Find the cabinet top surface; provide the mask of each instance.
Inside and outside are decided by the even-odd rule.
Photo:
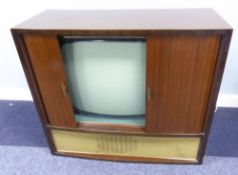
[[[38,15],[33,17],[26,21],[14,27],[13,29],[38,30],[227,30],[231,29],[230,25],[225,22],[214,10],[210,9],[162,9],[160,10],[49,10],[45,11]]]

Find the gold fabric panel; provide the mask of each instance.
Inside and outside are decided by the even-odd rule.
[[[78,153],[91,154],[102,154],[124,156],[140,157],[153,158],[159,158],[181,160],[188,160],[195,161],[197,156],[200,138],[196,137],[163,137],[141,136],[124,135],[116,134],[87,133],[80,132],[70,131],[51,130],[52,134],[55,144],[57,151],[62,152]]]

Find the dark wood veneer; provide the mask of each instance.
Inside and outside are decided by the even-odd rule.
[[[198,160],[201,164],[202,162],[204,154],[205,156],[205,151],[211,126],[212,121],[216,105],[216,103],[219,91],[222,78],[225,66],[229,47],[232,34],[232,30],[228,31],[227,31],[226,35],[222,35],[220,44],[219,51],[217,57],[216,66],[214,72],[211,89],[210,90],[209,96],[206,113],[205,116],[205,121],[203,127],[203,132],[206,133],[202,138],[201,141],[198,156]]]
[[[108,160],[121,161],[134,162],[149,163],[153,163],[176,164],[198,164],[199,162],[195,160],[185,160],[187,159],[181,160],[172,159],[160,158],[161,159],[155,158],[135,157],[128,156],[104,155],[95,154],[81,153],[74,153],[59,151],[54,152],[55,156],[56,155],[76,157],[89,158],[101,160]]]
[[[147,87],[150,88],[151,99],[147,101],[147,117],[146,128],[148,132],[156,132],[161,133],[165,132],[178,133],[198,133],[202,132],[209,92],[215,66],[217,54],[220,42],[220,35],[204,35],[198,36],[194,34],[192,35],[182,35],[168,35],[149,38],[147,42],[148,45],[147,50]]]
[[[209,9],[189,10],[154,10],[98,11],[48,11],[25,22],[11,29],[12,35],[35,103],[52,153],[59,155],[72,156],[111,160],[149,162],[178,163],[202,163],[217,98],[224,68],[232,32],[231,27],[213,11]],[[119,126],[111,125],[77,124],[73,116],[72,104],[68,95],[62,92],[61,84],[68,85],[64,73],[59,45],[58,36],[66,36],[126,37],[144,37],[147,41],[147,86],[146,127],[137,127]],[[69,153],[57,151],[51,134],[51,129],[77,131],[94,133],[92,132],[119,134],[182,137],[201,137],[197,161],[193,161],[169,159],[155,159],[127,157],[74,153]],[[108,16],[103,20],[99,17],[104,15]],[[128,18],[125,23],[119,22],[124,20]]]
[[[154,9],[146,10],[135,10],[129,9],[131,10],[48,10],[14,27],[17,29],[30,30],[48,30],[63,31],[67,30],[72,31],[88,31],[92,30],[95,31],[106,30],[111,32],[116,31],[120,31],[123,33],[124,30],[131,30],[133,34],[137,31],[152,30],[156,31],[169,30],[201,30],[229,30],[230,26],[212,9],[162,9],[158,10]]]
[[[24,40],[28,49],[29,58],[31,62],[36,79],[41,95],[46,110],[48,115],[48,119],[50,124],[58,126],[71,127],[76,127],[76,123],[73,117],[73,112],[71,103],[68,95],[63,92],[62,86],[66,86],[66,81],[64,73],[63,65],[61,56],[60,51],[58,39],[55,35],[40,35],[24,34]]]
[[[27,50],[26,45],[25,45],[23,36],[17,33],[12,31],[12,35],[17,49],[21,63],[27,79],[28,84],[30,88],[32,96],[34,100],[35,105],[38,112],[42,127],[43,127],[48,143],[51,153],[54,153],[56,150],[55,146],[50,133],[50,130],[46,128],[47,123],[49,123],[47,115],[45,111],[44,105],[41,98],[40,92],[38,88],[37,82],[36,81],[34,73],[33,75],[33,70],[30,62],[29,61],[29,57],[27,53]]]
[[[112,127],[106,127],[104,128],[96,126],[91,126],[87,127],[85,126],[77,128],[72,128],[58,127],[50,125],[45,126],[50,130],[57,130],[82,132],[91,133],[113,133],[111,134],[134,135],[142,136],[146,135],[151,136],[170,137],[203,137],[204,135],[204,133],[192,134],[188,133],[184,134],[185,133],[149,133],[147,132],[143,129],[137,128],[116,128],[116,129]]]

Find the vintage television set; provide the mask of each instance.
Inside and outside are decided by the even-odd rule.
[[[224,68],[232,32],[231,27],[215,12],[211,9],[170,9],[166,10],[48,10],[10,29],[27,79],[52,153],[59,155],[111,160],[149,162],[176,163],[201,163],[203,158]]]
[[[123,38],[105,37],[101,38],[81,37],[61,37],[61,49],[64,67],[64,68],[68,82],[69,93],[71,97],[75,115],[75,119],[80,123],[117,124],[137,126],[144,126],[145,120],[145,65],[146,57],[145,38],[134,38],[127,37]]]

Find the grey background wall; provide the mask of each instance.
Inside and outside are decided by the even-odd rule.
[[[28,86],[26,82],[16,50],[10,33],[10,28],[20,22],[32,16],[41,12],[46,9],[145,9],[168,8],[213,8],[233,27],[234,31],[225,71],[219,96],[218,105],[223,106],[238,106],[238,49],[238,16],[235,1],[229,0],[212,0],[208,1],[204,0],[196,1],[198,0],[182,0],[178,1],[174,0],[139,0],[135,1],[125,0],[116,1],[106,0],[89,0],[85,1],[81,0],[42,0],[40,1],[24,0],[19,1],[9,0],[1,3],[0,10],[0,54],[0,99],[28,100],[32,100]]]
[[[238,42],[237,29],[235,25],[232,25],[234,28],[232,39],[228,56],[225,70],[223,78],[222,85],[220,91],[220,93],[227,94],[238,94]]]

